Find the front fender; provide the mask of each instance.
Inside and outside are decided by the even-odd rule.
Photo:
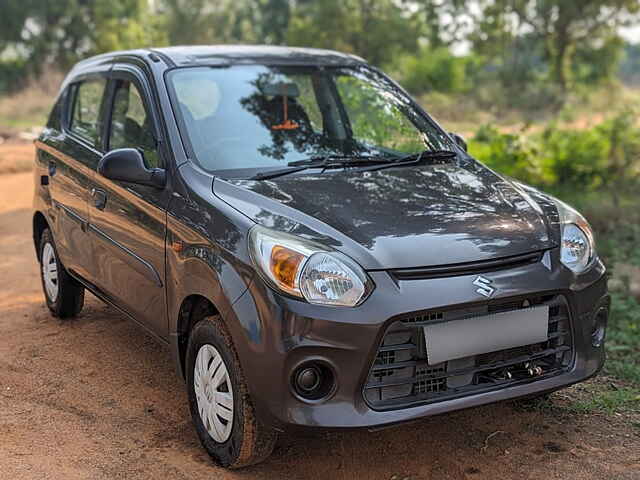
[[[169,331],[171,335],[177,332],[177,321],[183,300],[192,295],[202,296],[210,300],[223,317],[231,306],[248,288],[254,276],[253,269],[235,258],[232,254],[174,218],[169,217],[167,224],[167,292],[169,319]]]
[[[247,291],[253,280],[255,273],[250,261],[247,248],[247,232],[255,223],[212,194],[211,179],[182,168],[187,172],[179,172],[191,177],[189,182],[185,182],[179,194],[173,194],[167,215],[166,256],[166,290],[168,321],[168,329],[172,351],[179,372],[181,372],[181,348],[180,339],[186,325],[181,324],[181,309],[186,299],[195,295],[209,299],[224,320],[234,303]],[[235,342],[240,341],[241,327],[227,321],[227,327]]]

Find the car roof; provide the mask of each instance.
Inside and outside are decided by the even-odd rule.
[[[259,45],[212,45],[208,46],[177,46],[151,49],[153,51],[169,58],[177,65],[220,63],[280,63],[311,64],[343,64],[364,63],[363,59],[357,56],[330,50],[311,48]]]
[[[170,67],[179,66],[248,64],[319,65],[335,66],[361,64],[366,63],[363,59],[354,55],[323,49],[260,45],[203,45],[199,46],[175,46],[111,52],[91,57],[80,61],[73,70],[80,71],[85,70],[100,64],[111,63],[115,60],[124,61],[128,58],[135,57],[156,61],[161,60]]]

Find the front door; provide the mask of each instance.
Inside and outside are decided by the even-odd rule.
[[[166,209],[170,196],[168,188],[162,189],[110,180],[96,173],[89,201],[89,231],[93,249],[95,270],[94,283],[107,297],[161,338],[168,338],[165,292],[165,255]],[[141,150],[148,168],[164,168],[157,145],[157,125],[149,99],[149,89],[142,75],[131,69],[114,67],[112,71],[109,90],[105,151],[121,148],[135,148]]]

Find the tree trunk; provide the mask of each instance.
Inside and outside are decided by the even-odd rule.
[[[559,109],[565,103],[567,94],[571,88],[572,78],[572,74],[571,70],[574,47],[571,36],[568,31],[565,25],[559,25],[556,23],[555,28],[555,32],[551,33],[547,41],[547,47],[550,64],[550,76],[553,83],[558,89],[559,94],[558,103]]]

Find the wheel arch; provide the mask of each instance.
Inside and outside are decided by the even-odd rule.
[[[200,294],[190,294],[182,300],[178,313],[176,328],[177,352],[177,360],[179,372],[183,379],[185,378],[185,363],[187,346],[190,333],[193,327],[198,321],[207,316],[220,315],[220,311],[214,303],[214,302],[205,296]]]
[[[39,211],[36,211],[33,216],[32,223],[32,229],[34,246],[38,260],[39,260],[39,256],[40,240],[45,229],[50,228],[47,220],[43,213]]]

